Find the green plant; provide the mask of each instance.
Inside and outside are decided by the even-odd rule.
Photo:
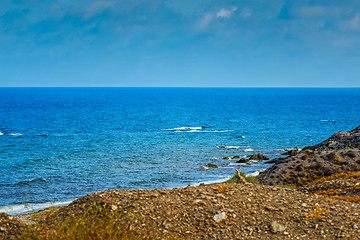
[[[351,149],[351,148],[347,146],[347,147],[344,148],[346,149]]]
[[[252,176],[246,176],[245,172],[240,172],[240,175],[245,178],[246,181],[253,184],[258,184],[259,182],[259,181],[256,177]],[[240,183],[239,178],[237,173],[236,173],[227,181],[225,182],[227,183]]]

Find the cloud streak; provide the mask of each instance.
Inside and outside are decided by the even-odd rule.
[[[237,10],[239,8],[235,7],[230,8],[232,9],[227,9],[223,8],[218,11],[214,14],[209,13],[205,13],[200,20],[197,26],[202,29],[207,28],[210,23],[214,20],[217,19],[222,19],[220,18],[226,19],[230,18]]]

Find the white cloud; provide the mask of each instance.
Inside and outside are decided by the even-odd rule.
[[[348,29],[355,30],[356,30],[360,29],[360,13],[358,13],[358,14],[354,16],[351,20],[346,23]]]
[[[211,14],[208,13],[204,15],[200,21],[198,25],[201,28],[206,28],[209,24],[214,18],[215,17]]]
[[[115,2],[111,1],[97,1],[92,4],[85,7],[84,17],[87,18],[87,19],[99,14],[106,10],[106,9],[114,6],[115,4]]]
[[[252,12],[250,8],[245,8],[241,10],[240,15],[242,18],[247,18],[251,16],[252,14]]]
[[[232,15],[237,9],[237,7],[233,7],[233,8],[228,10],[224,8],[220,10],[216,13],[216,17],[219,18],[230,18]]]
[[[237,7],[234,7],[228,10],[223,8],[219,10],[215,15],[210,13],[207,13],[203,15],[203,16],[198,23],[198,28],[206,28],[214,19],[219,18],[230,18],[237,9]]]

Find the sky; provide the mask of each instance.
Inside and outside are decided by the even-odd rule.
[[[360,87],[360,0],[287,0],[101,0],[1,0],[0,7],[0,87]]]

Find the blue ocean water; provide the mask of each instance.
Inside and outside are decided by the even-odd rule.
[[[244,155],[261,152],[270,156],[275,157],[282,153],[284,148],[308,146],[321,141],[338,131],[348,131],[360,125],[360,89],[236,88],[0,88],[0,211],[11,213],[20,213],[33,207],[66,202],[95,191],[110,189],[147,189],[180,187],[188,185],[225,179],[234,174],[235,168],[250,173],[270,166],[262,163],[254,163],[250,166],[234,164],[235,160],[221,160],[224,156]],[[216,169],[206,169],[201,167],[209,163],[217,164],[220,168]],[[220,149],[219,145],[233,146],[236,148]]]

